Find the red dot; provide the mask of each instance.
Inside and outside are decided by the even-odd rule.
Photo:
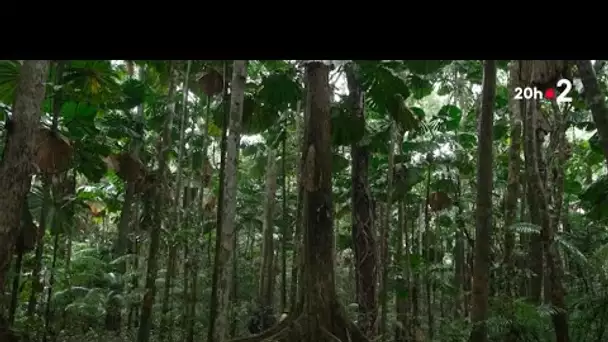
[[[555,90],[552,88],[550,88],[546,90],[544,96],[545,98],[550,100],[555,98]]]

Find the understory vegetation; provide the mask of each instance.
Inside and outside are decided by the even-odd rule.
[[[608,143],[607,74],[604,61],[492,60],[289,61],[285,60],[184,61],[126,60],[2,60],[0,64],[0,283],[0,341],[186,341],[422,342],[426,341],[583,342],[608,340]]]

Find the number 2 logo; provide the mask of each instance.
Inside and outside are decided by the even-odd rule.
[[[570,80],[566,79],[561,79],[557,82],[556,87],[562,89],[560,88],[565,87],[565,89],[557,96],[556,101],[559,103],[570,103],[572,102],[572,98],[568,96],[569,93],[572,89],[572,84]]]

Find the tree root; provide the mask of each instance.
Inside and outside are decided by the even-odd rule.
[[[259,334],[248,337],[234,339],[230,342],[371,342],[368,338],[363,335],[356,325],[347,318],[341,307],[336,307],[334,312],[333,322],[329,324],[320,321],[314,313],[303,312],[291,314],[281,322],[273,327]]]

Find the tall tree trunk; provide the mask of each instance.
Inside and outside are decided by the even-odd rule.
[[[304,161],[303,159],[297,163],[296,170],[296,184],[297,198],[294,227],[292,267],[291,273],[290,296],[290,312],[294,311],[299,300],[299,293],[298,280],[302,271],[301,263],[303,259],[303,241],[302,237],[303,223],[303,184],[302,173]],[[306,111],[303,114],[303,118],[300,117],[301,108],[301,102],[298,102],[296,113],[296,144],[297,150],[304,150],[305,142],[305,123],[307,122]]]
[[[354,247],[356,294],[359,315],[358,320],[359,326],[364,334],[370,338],[375,336],[376,321],[378,312],[376,297],[377,271],[377,263],[374,224],[373,201],[369,184],[369,164],[370,154],[368,146],[361,142],[356,142],[351,146],[352,166],[351,172],[352,188],[352,236]],[[364,106],[364,94],[360,82],[356,64],[352,63],[347,69],[347,77],[349,92],[349,98],[352,108],[352,115],[354,119],[365,123]]]
[[[167,270],[165,274],[165,278],[164,291],[162,301],[160,334],[159,339],[164,340],[167,335],[167,341],[172,342],[172,336],[173,324],[167,324],[172,319],[169,317],[170,307],[170,299],[172,288],[172,282],[176,272],[177,264],[177,255],[178,241],[176,241],[176,234],[182,227],[182,211],[180,207],[182,204],[182,167],[184,155],[186,122],[188,118],[188,89],[191,61],[188,59],[184,75],[183,88],[182,109],[180,115],[179,127],[178,129],[179,133],[178,152],[176,176],[176,182],[174,186],[173,207],[172,215],[176,224],[172,224],[169,230],[171,236],[168,237],[169,251],[167,262]]]
[[[511,95],[510,100],[510,123],[511,129],[510,133],[509,162],[507,192],[505,200],[505,253],[503,263],[505,267],[505,289],[508,296],[515,295],[513,279],[515,279],[515,265],[513,257],[513,252],[515,245],[515,235],[511,227],[515,221],[518,201],[520,194],[520,186],[519,182],[520,176],[520,162],[522,126],[521,117],[521,107],[520,102],[516,100]],[[509,86],[512,93],[519,82],[519,63],[515,61],[510,63]]]
[[[465,298],[466,294],[464,293],[466,281],[465,235],[466,229],[464,214],[462,190],[462,182],[460,174],[457,175],[457,191],[455,205],[457,207],[456,224],[457,228],[456,239],[454,250],[455,275],[454,282],[454,287],[457,292],[457,300],[456,300],[454,313],[456,318],[461,318],[466,315],[467,311]]]
[[[188,333],[186,341],[189,342],[194,342],[195,338],[195,324],[197,320],[196,309],[199,289],[198,284],[198,276],[202,261],[202,257],[203,256],[191,259],[192,270],[191,274],[192,278],[190,295],[191,293],[191,301],[189,305],[188,318]],[[210,163],[208,153],[208,138],[209,124],[211,117],[211,109],[210,111],[211,98],[207,96],[206,101],[205,117],[203,127],[202,145],[203,155],[203,160]],[[205,182],[203,181],[201,185],[200,190],[197,194],[196,199],[194,204],[194,208],[201,208],[205,193]],[[201,226],[200,231],[197,231],[197,236],[203,236],[205,231],[204,228],[207,216],[204,209],[201,213]],[[204,252],[203,246],[195,246],[194,251]],[[209,244],[208,249],[211,250],[211,244]],[[204,169],[202,174],[206,177]],[[197,252],[193,252],[197,256]]]
[[[164,211],[166,197],[165,192],[166,187],[164,183],[166,176],[167,168],[167,161],[170,151],[173,120],[175,113],[175,78],[173,74],[173,63],[171,60],[169,68],[169,77],[170,81],[168,97],[170,102],[163,129],[162,137],[158,147],[158,167],[157,176],[149,191],[145,196],[154,199],[153,205],[146,208],[153,211],[150,213],[144,213],[144,215],[150,215],[149,226],[144,228],[150,232],[150,239],[149,252],[147,262],[147,271],[145,285],[145,292],[140,312],[140,323],[137,338],[137,342],[148,342],[150,338],[150,332],[152,325],[152,317],[153,309],[156,293],[156,286],[155,284],[158,272],[158,257],[163,219],[162,215]]]
[[[217,200],[218,204],[216,214],[216,219],[215,250],[213,262],[212,286],[209,307],[209,322],[214,322],[218,313],[218,282],[220,270],[218,265],[220,256],[217,252],[221,246],[221,234],[223,213],[224,209],[221,204],[224,202],[224,185],[226,157],[226,152],[228,133],[228,124],[230,113],[230,96],[228,93],[228,82],[224,80],[224,85],[222,94],[223,112],[223,120],[222,135],[220,145],[220,159],[219,182]],[[207,332],[207,340],[212,341],[214,337],[216,328],[214,324],[209,324]],[[223,79],[227,81],[229,73],[229,68],[228,61],[223,61]],[[210,254],[212,250],[211,234],[209,234],[209,243],[208,250]]]
[[[434,262],[434,256],[432,252],[433,248],[433,237],[430,224],[431,216],[429,208],[430,206],[431,170],[431,165],[427,165],[427,171],[425,189],[424,221],[424,230],[422,234],[423,239],[422,254],[426,263],[431,266]],[[432,286],[433,280],[430,274],[428,273],[424,275],[425,287],[425,292],[427,320],[428,336],[432,340],[434,328],[434,319],[432,307]]]
[[[281,234],[282,238],[281,245],[281,293],[280,302],[281,312],[287,312],[288,308],[287,300],[288,300],[287,263],[287,251],[292,242],[292,231],[288,216],[288,207],[287,203],[288,189],[288,179],[286,163],[286,159],[287,155],[286,151],[287,139],[287,127],[282,128],[285,130],[281,144],[281,173],[282,207],[281,211],[282,225]]]
[[[217,286],[217,314],[212,324],[215,326],[214,331],[213,341],[223,342],[228,338],[230,310],[230,294],[232,286],[232,259],[234,255],[233,245],[236,214],[237,177],[237,157],[240,138],[244,96],[247,73],[247,60],[234,60],[233,75],[231,86],[231,94],[230,117],[228,124],[228,135],[226,147],[226,159],[224,179],[224,198],[220,204],[223,208],[221,227],[221,233],[217,238],[220,242],[216,251],[217,268],[219,272]]]
[[[380,264],[378,265],[381,273],[379,295],[380,309],[379,334],[382,336],[387,336],[388,293],[388,283],[390,266],[389,238],[392,219],[392,208],[394,165],[394,156],[396,136],[397,136],[396,124],[394,121],[390,130],[390,135],[388,155],[387,191],[386,205],[380,232],[380,250],[379,257]]]
[[[0,215],[0,289],[4,289],[8,269],[10,265],[13,250],[19,230],[23,206],[31,184],[31,176],[36,172],[32,162],[36,149],[34,138],[38,134],[41,104],[45,96],[45,84],[48,76],[49,60],[25,60],[20,70],[16,92],[12,118],[7,129],[5,149],[0,164],[0,207],[2,211]]]
[[[262,307],[273,308],[274,289],[275,275],[274,271],[275,267],[274,256],[275,251],[274,244],[274,214],[275,198],[277,187],[277,176],[275,151],[269,148],[268,153],[266,176],[266,201],[264,210],[263,233],[262,256],[262,265],[260,274],[259,295],[259,303]]]
[[[403,259],[404,239],[406,231],[407,221],[405,217],[405,205],[401,199],[398,204],[398,229],[396,243],[395,261],[397,273],[395,276],[395,298],[396,296],[395,305],[396,318],[395,333],[395,342],[404,342],[409,340],[408,331],[408,308],[407,304],[409,279],[408,264],[404,262],[407,258]]]
[[[476,215],[476,232],[474,266],[472,322],[473,326],[470,337],[470,342],[484,342],[488,341],[487,329],[485,321],[488,315],[489,275],[491,258],[492,205],[493,173],[493,126],[494,104],[496,89],[496,60],[485,60],[484,65],[481,113],[478,131],[479,140],[478,153]]]
[[[332,161],[330,111],[329,61],[310,60],[304,62],[306,69],[307,98],[306,103],[307,119],[305,144],[302,152],[303,168],[302,175],[304,194],[304,257],[301,287],[302,300],[290,316],[274,327],[259,335],[239,340],[248,342],[275,340],[283,342],[292,341],[320,342],[341,341],[364,342],[369,341],[353,323],[347,319],[344,308],[339,303],[336,291],[334,259],[335,255],[332,213]]]
[[[521,103],[513,98],[514,90],[519,83],[519,62],[513,60],[509,67],[509,90],[511,95],[509,104],[510,110],[510,134],[509,159],[507,191],[505,199],[505,218],[504,222],[505,248],[503,264],[505,269],[504,276],[504,287],[506,294],[509,298],[515,298],[517,282],[516,284],[515,260],[513,255],[515,247],[515,233],[511,227],[515,223],[517,214],[517,204],[520,196],[521,162],[520,156],[521,152],[522,127],[521,116]],[[505,338],[505,342],[516,341],[516,336],[510,331]]]
[[[558,310],[552,316],[557,342],[567,342],[569,339],[567,315],[562,280],[561,262],[554,243],[554,236],[552,218],[549,212],[547,195],[541,173],[539,170],[538,162],[539,154],[538,145],[529,143],[538,140],[536,127],[537,121],[537,102],[531,99],[527,106],[526,119],[524,129],[527,141],[527,145],[534,146],[526,149],[527,174],[529,175],[529,192],[533,194],[534,205],[530,207],[530,212],[532,217],[536,216],[540,217],[541,235],[542,246],[546,260],[548,280],[550,283],[550,292],[549,296],[551,303]]]
[[[34,266],[32,272],[32,290],[28,302],[27,315],[32,319],[36,311],[38,299],[38,295],[42,293],[44,286],[40,278],[40,274],[43,268],[44,238],[46,234],[47,224],[50,208],[54,206],[54,200],[51,196],[52,184],[52,175],[48,174],[42,174],[43,190],[43,198],[41,212],[39,222],[39,238],[36,245],[34,261]],[[52,98],[53,107],[51,132],[54,134],[57,133],[59,118],[61,114],[62,103],[61,92],[57,90]],[[55,70],[55,76],[54,85],[61,85],[64,66],[64,62],[57,62]]]
[[[306,65],[307,93],[306,108],[308,112],[306,126],[303,179],[304,197],[304,274],[302,285],[304,296],[303,308],[305,313],[303,325],[305,328],[303,341],[320,342],[340,340],[348,340],[349,334],[352,341],[368,340],[346,318],[340,305],[337,300],[334,263],[335,252],[332,213],[332,162],[331,142],[329,68],[326,61],[309,61]]]

